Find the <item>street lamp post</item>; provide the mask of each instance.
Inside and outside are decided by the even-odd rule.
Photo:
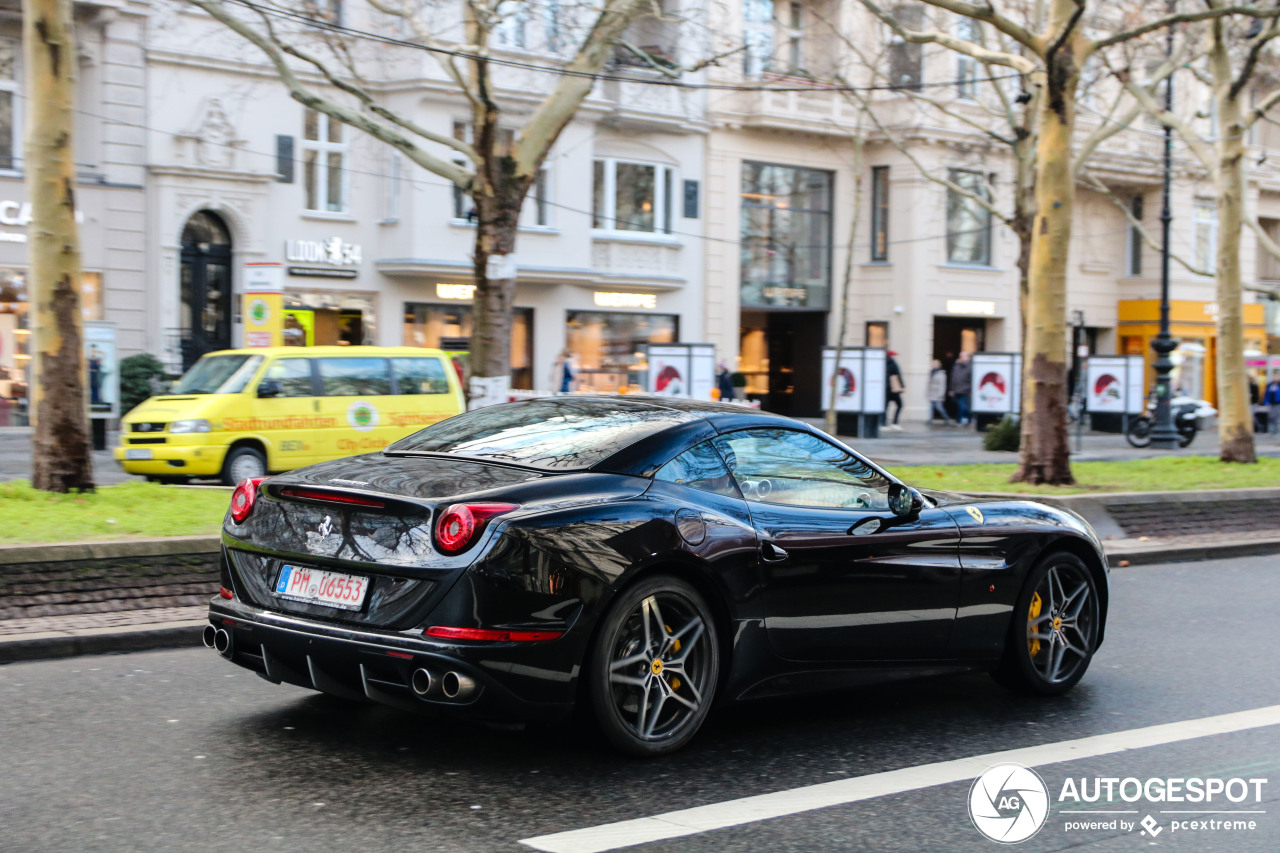
[[[1151,343],[1156,356],[1154,364],[1156,400],[1150,446],[1161,449],[1174,449],[1178,447],[1178,434],[1175,428],[1170,403],[1172,362],[1169,356],[1179,343],[1170,335],[1169,322],[1170,249],[1172,145],[1172,128],[1166,124],[1164,130],[1163,195],[1161,219],[1162,229],[1160,322],[1158,335]],[[1165,110],[1171,113],[1173,109],[1173,73],[1166,79],[1165,96]],[[1172,25],[1167,28],[1166,39],[1167,56],[1172,57],[1174,44],[1174,29]],[[1172,14],[1175,3],[1171,0],[1168,6]]]

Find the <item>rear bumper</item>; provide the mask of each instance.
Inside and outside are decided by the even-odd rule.
[[[407,710],[432,710],[470,719],[497,721],[558,720],[572,709],[578,667],[565,662],[574,656],[563,638],[546,643],[454,644],[428,639],[415,632],[386,632],[328,624],[217,598],[210,603],[209,622],[216,628],[225,628],[231,636],[231,647],[224,657],[274,683],[285,682],[353,699],[367,699]],[[448,699],[438,689],[422,697],[411,688],[412,673],[425,668],[438,680],[450,672],[472,679],[476,686],[471,696]]]

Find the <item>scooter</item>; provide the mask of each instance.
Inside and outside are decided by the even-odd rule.
[[[1199,429],[1200,419],[1214,416],[1218,413],[1207,401],[1195,399],[1185,396],[1171,398],[1170,403],[1175,428],[1178,434],[1180,447],[1187,447],[1192,443]],[[1149,398],[1147,409],[1143,414],[1131,419],[1125,437],[1132,446],[1140,448],[1150,446],[1151,432],[1154,427],[1155,398]]]

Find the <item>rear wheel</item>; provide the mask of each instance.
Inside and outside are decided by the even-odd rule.
[[[1150,444],[1152,421],[1145,414],[1131,420],[1125,437],[1133,447],[1146,447]]]
[[[589,677],[593,710],[604,735],[619,749],[637,756],[656,756],[677,750],[689,741],[703,724],[713,701],[719,675],[720,655],[717,633],[709,609],[696,589],[681,579],[665,575],[648,578],[621,592],[605,615],[591,657]]]
[[[233,486],[246,479],[266,476],[266,460],[264,455],[257,449],[250,447],[240,447],[231,451],[226,457],[222,470],[221,480],[224,485]]]
[[[1081,560],[1073,554],[1061,552],[1049,555],[1033,569],[1018,599],[1002,663],[995,677],[1004,686],[1023,692],[1047,696],[1064,694],[1084,676],[1096,648],[1101,616],[1100,602],[1095,577]]]

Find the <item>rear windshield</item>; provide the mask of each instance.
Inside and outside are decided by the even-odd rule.
[[[421,452],[448,453],[540,468],[562,470],[588,468],[644,437],[672,426],[699,419],[692,413],[651,407],[619,399],[615,401],[542,400],[488,407],[459,415],[431,426],[390,446],[388,452]]]
[[[215,394],[229,394],[242,392],[262,362],[262,357],[258,355],[203,356],[175,385],[171,393],[178,395]]]

